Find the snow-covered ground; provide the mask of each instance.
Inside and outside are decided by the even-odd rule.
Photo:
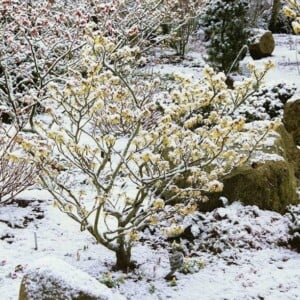
[[[25,271],[32,262],[47,255],[59,258],[103,281],[107,272],[111,272],[115,285],[114,289],[131,299],[184,299],[188,300],[229,299],[272,299],[300,299],[300,254],[285,247],[288,231],[287,218],[274,212],[265,212],[252,207],[244,207],[239,204],[205,215],[211,221],[205,225],[203,231],[208,236],[200,235],[195,239],[194,255],[190,259],[201,263],[202,268],[193,274],[176,273],[177,280],[174,286],[163,279],[169,270],[168,251],[164,242],[156,243],[146,242],[133,248],[133,259],[137,261],[138,267],[133,273],[123,274],[110,271],[114,260],[114,254],[95,242],[87,232],[80,232],[79,225],[64,215],[56,208],[52,206],[52,198],[45,191],[29,190],[19,196],[23,201],[21,206],[14,204],[0,207],[0,300],[18,300],[19,285]],[[281,35],[275,35],[277,46],[271,59],[277,64],[276,68],[269,73],[266,79],[268,85],[284,82],[297,85],[299,95],[300,86],[299,59],[300,37]],[[199,71],[195,65],[202,65],[201,58],[193,51],[190,55],[191,60],[178,66],[165,64],[158,67],[166,73],[177,71],[197,75]],[[201,241],[206,240],[221,247],[221,251],[205,251]],[[214,238],[210,235],[213,229],[228,231],[223,237]],[[221,214],[220,220],[216,223],[212,214]],[[229,220],[240,217],[240,222],[230,224]],[[252,216],[249,212],[257,210],[257,216]],[[269,58],[254,62],[259,65]],[[30,205],[26,206],[26,200],[30,201]],[[231,239],[232,244],[226,243]],[[199,221],[199,226],[204,225]]]
[[[169,269],[168,252],[163,242],[154,249],[149,242],[134,248],[133,259],[137,261],[139,268],[133,273],[126,274],[116,273],[111,274],[117,285],[115,288],[130,299],[180,299],[185,298],[190,300],[209,299],[297,299],[300,294],[300,254],[278,246],[278,242],[284,242],[287,235],[287,219],[274,212],[262,211],[255,207],[243,207],[239,202],[228,207],[206,214],[207,224],[201,229],[203,233],[194,243],[200,247],[202,238],[212,245],[220,247],[223,251],[216,255],[209,251],[200,250],[193,252],[198,255],[187,259],[202,261],[203,266],[197,273],[184,275],[178,272],[176,286],[171,286],[164,278]],[[59,210],[51,205],[51,198],[45,193],[39,193],[40,202],[32,202],[28,207],[20,207],[8,206],[5,212],[6,216],[14,216],[6,219],[20,227],[25,214],[34,217],[31,210],[35,207],[39,207],[45,211],[45,217],[41,219],[35,219],[24,228],[11,228],[0,222],[1,241],[0,256],[0,299],[11,300],[17,299],[20,282],[25,271],[35,260],[47,255],[62,259],[70,264],[87,272],[102,282],[104,274],[109,273],[114,259],[112,253],[96,243],[87,232],[80,232],[78,224],[63,216]],[[212,237],[212,230],[227,230],[223,244],[216,238]],[[233,220],[240,220],[239,224],[231,225]],[[34,240],[34,233],[37,237],[37,250]],[[232,239],[232,246],[225,241]],[[216,215],[223,220],[215,221]],[[33,190],[31,194],[35,195],[39,191]],[[203,235],[207,234],[206,239]]]
[[[275,62],[276,68],[271,72],[267,75],[265,81],[269,84],[282,83],[295,84],[298,89],[298,95],[300,95],[300,36],[293,36],[281,34],[276,34],[274,35],[276,46],[272,56],[270,59]],[[256,62],[257,64],[261,63],[267,59],[269,58],[265,58]]]

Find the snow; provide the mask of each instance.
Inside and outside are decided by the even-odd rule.
[[[274,34],[275,48],[273,52],[271,57],[264,58],[259,60],[253,61],[257,66],[262,66],[266,61],[270,60],[275,62],[276,66],[273,70],[268,73],[267,74],[264,81],[267,86],[272,86],[283,82],[290,85],[295,85],[297,89],[296,95],[300,95],[300,62],[298,53],[300,48],[300,36],[294,36],[283,34]],[[244,59],[252,61],[252,59],[248,57]]]
[[[2,207],[0,211],[0,218],[2,222],[4,222],[8,223],[10,227],[15,228],[20,228],[24,227],[23,223],[24,223],[26,217],[33,217],[32,213],[31,208],[28,207],[21,210],[19,210],[17,205],[12,205],[9,207],[10,206],[4,207]]]
[[[99,260],[103,253],[108,258],[111,254],[105,249],[95,244],[92,238],[86,232],[80,233],[80,226],[70,219],[64,216],[58,209],[53,207],[46,202],[42,202],[41,205],[46,212],[44,219],[35,221],[24,228],[13,230],[14,236],[11,245],[4,240],[1,240],[4,230],[0,227],[0,263],[2,260],[2,266],[0,266],[0,291],[1,295],[5,295],[5,299],[12,300],[17,298],[20,282],[25,271],[33,264],[35,260],[39,259],[47,255],[54,256],[72,264],[73,261],[78,268],[77,260],[79,261],[81,256],[88,260],[90,256]],[[35,251],[34,236],[35,232],[37,236],[38,249]],[[89,249],[87,254],[83,249],[87,245]],[[11,215],[16,210],[15,207],[11,207]],[[16,272],[16,266],[23,266],[20,270]],[[47,193],[45,192],[43,198],[47,198]],[[87,261],[86,268],[91,267]],[[22,211],[25,208],[17,208]],[[96,256],[95,252],[100,252]],[[92,263],[96,264],[94,259]],[[10,285],[10,289],[6,288]]]
[[[243,256],[236,265],[227,266],[221,261],[215,263],[206,267],[205,271],[195,274],[183,279],[177,289],[176,295],[172,295],[171,299],[177,300],[185,298],[191,300],[197,300],[201,294],[201,299],[213,300],[224,299],[268,299],[272,300],[289,299],[299,299],[300,291],[299,283],[300,277],[299,271],[300,267],[300,263],[299,256],[292,252],[279,250],[270,250],[266,249],[254,253],[246,251]]]
[[[78,297],[79,292],[83,292],[83,293],[96,298],[100,296],[104,299],[119,300],[125,299],[125,298],[115,294],[107,287],[103,285],[100,285],[98,281],[91,277],[86,273],[73,267],[61,260],[53,257],[44,257],[34,262],[26,272],[26,277],[29,281],[26,289],[28,294],[34,296],[34,299],[42,299],[42,295],[39,294],[41,287],[45,287],[51,289],[52,285],[56,286],[59,282],[59,287],[64,293],[66,299],[73,299],[74,297]]]
[[[47,201],[52,200],[52,197],[50,193],[46,191],[41,189],[34,188],[32,189],[28,189],[22,192],[15,197],[17,200],[28,201],[32,202],[33,201]]]
[[[205,299],[257,299],[262,296],[266,299],[282,299],[283,295],[287,299],[296,299],[300,292],[300,254],[275,245],[277,241],[283,239],[287,236],[287,219],[277,213],[268,211],[262,211],[255,207],[244,207],[238,202],[205,215],[206,223],[199,227],[199,221],[194,224],[195,235],[200,238],[195,245],[201,245],[201,233],[204,240],[213,241],[202,234],[205,230],[209,233],[212,229],[212,224],[221,230],[229,230],[236,240],[236,245],[230,248],[224,247],[223,252],[217,255],[204,251],[197,251],[198,259],[204,262],[206,266],[197,273],[184,275],[176,272],[177,285],[173,287],[163,279],[169,269],[168,256],[168,248],[160,238],[156,243],[146,242],[133,248],[133,259],[137,261],[139,268],[132,274],[113,273],[112,277],[116,280],[124,275],[126,280],[114,289],[130,299],[137,299],[141,296],[145,299],[180,299],[184,297],[190,300]],[[96,244],[91,236],[86,232],[80,232],[78,224],[63,215],[58,209],[51,206],[46,202],[39,203],[45,211],[45,218],[31,223],[26,228],[14,229],[12,243],[0,239],[0,294],[5,296],[4,300],[13,300],[17,298],[20,282],[24,273],[31,269],[35,261],[45,256],[56,257],[86,272],[101,281],[103,274],[109,272],[114,260],[113,254],[100,245]],[[257,243],[259,250],[247,247],[237,248],[237,242],[243,242],[246,246],[251,240]],[[5,224],[0,223],[0,238],[6,231],[13,232]],[[37,235],[38,250],[34,250],[34,231]],[[251,226],[252,234],[242,231],[246,226]],[[239,220],[239,225],[232,226],[229,220]],[[214,221],[216,214],[221,215],[221,221]],[[55,263],[54,271],[61,266]],[[155,250],[150,244],[156,245]],[[45,192],[43,198],[48,198]],[[10,208],[16,212],[15,207]],[[16,210],[25,209],[20,207]],[[151,294],[152,289],[156,290]]]
[[[28,206],[20,207],[16,203],[0,207],[0,298],[4,300],[14,300],[18,298],[20,282],[24,274],[33,267],[36,260],[48,256],[47,265],[51,264],[51,270],[61,273],[64,269],[62,264],[55,261],[53,257],[58,258],[83,271],[87,272],[99,281],[103,280],[103,274],[110,272],[114,281],[123,276],[125,280],[113,289],[133,300],[141,298],[145,300],[160,299],[212,300],[225,299],[263,299],[272,300],[289,299],[293,300],[300,299],[300,254],[278,244],[285,243],[288,237],[288,219],[274,212],[263,211],[255,207],[244,207],[238,203],[207,214],[192,224],[192,233],[198,239],[193,254],[198,259],[204,262],[205,266],[196,273],[186,275],[176,272],[176,285],[172,286],[162,278],[169,272],[168,246],[162,237],[154,236],[133,248],[133,259],[137,261],[138,268],[128,275],[110,271],[114,261],[114,254],[97,243],[87,231],[80,232],[80,225],[64,215],[56,208],[52,206],[52,197],[43,190],[32,189],[23,192],[17,198],[29,202]],[[266,82],[269,87],[283,81],[289,84],[295,84],[300,95],[298,60],[296,53],[299,48],[300,36],[275,35],[276,47],[273,55],[270,59],[276,62],[277,67],[267,75]],[[153,68],[169,75],[173,71],[184,73],[196,77],[201,73],[198,67],[193,67],[193,61],[180,64],[162,64]],[[216,254],[200,248],[206,242],[212,244],[218,242],[222,251]],[[222,242],[219,237],[209,236],[216,227],[219,231],[227,230]],[[199,53],[193,52],[189,56],[201,66],[203,62]],[[260,159],[282,159],[269,153],[268,157],[260,155]],[[37,207],[43,214],[43,218],[38,218],[34,211]],[[270,58],[253,62],[259,66]],[[230,236],[234,242],[231,247],[226,244]],[[234,225],[228,221],[235,219],[240,223]],[[37,249],[35,250],[34,233],[37,237]],[[89,288],[97,289],[95,281]],[[266,144],[273,145],[271,137]],[[257,216],[249,214],[256,210]],[[216,221],[216,214],[219,214],[220,220]],[[67,273],[62,276],[73,277]],[[203,217],[207,223],[202,222]],[[26,217],[28,221],[24,224]]]

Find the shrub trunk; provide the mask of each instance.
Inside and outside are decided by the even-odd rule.
[[[116,264],[115,266],[117,270],[120,270],[124,272],[128,272],[132,267],[133,265],[131,261],[131,248],[127,248],[123,245],[119,247],[119,248],[116,252]]]

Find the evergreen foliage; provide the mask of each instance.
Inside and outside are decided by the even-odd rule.
[[[229,71],[238,69],[238,62],[231,69],[231,67],[244,45],[246,45],[250,33],[247,27],[248,21],[248,1],[243,0],[239,1],[235,0],[213,0],[208,3],[201,22],[204,27],[205,35],[208,41],[207,45],[208,47],[208,60],[212,66],[220,71],[228,72]],[[237,60],[238,61],[243,58],[241,54]]]

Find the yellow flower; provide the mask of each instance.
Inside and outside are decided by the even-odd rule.
[[[215,74],[213,69],[210,67],[206,66],[203,71],[203,75],[209,77],[213,76]]]
[[[120,123],[120,117],[116,114],[115,114],[110,117],[110,121],[112,125],[116,125]]]
[[[17,156],[12,154],[7,154],[3,157],[6,159],[8,159],[12,162],[16,162],[20,161],[20,157]]]
[[[164,208],[165,204],[164,200],[162,199],[158,199],[154,200],[152,205],[155,209],[159,209],[159,210]]]
[[[109,135],[109,134],[105,136],[104,135],[104,140],[107,145],[109,146],[113,146],[115,144],[116,140],[116,139],[113,135]]]
[[[295,33],[296,34],[300,34],[300,22],[296,20],[297,21],[293,21],[292,24],[293,29]]]
[[[174,237],[178,236],[183,233],[184,229],[184,227],[182,226],[176,225],[172,225],[171,227],[165,230],[165,235],[166,233],[167,237]]]
[[[241,118],[234,120],[232,124],[232,128],[237,131],[240,131],[244,129],[245,124],[245,120],[244,118]]]
[[[217,180],[213,180],[211,181],[207,184],[207,188],[209,192],[221,192],[223,189],[223,183],[222,183]]]
[[[280,119],[278,118],[276,119],[271,122],[270,123],[268,127],[269,130],[275,130],[282,124]]]
[[[180,103],[182,99],[182,95],[181,94],[178,90],[174,90],[173,92],[172,90],[171,96],[174,101],[178,103]]]
[[[181,213],[184,215],[188,215],[194,213],[197,209],[197,204],[195,203],[191,204],[190,204],[187,206],[182,208]]]
[[[286,5],[283,9],[284,14],[288,17],[293,18],[297,17],[296,16],[296,13],[291,9],[287,6]]]
[[[158,217],[154,216],[152,216],[148,219],[150,223],[150,224],[154,225],[158,224],[159,220]]]
[[[270,60],[268,60],[264,65],[265,69],[269,70],[270,69],[275,67],[275,63]]]
[[[141,159],[145,162],[149,162],[151,159],[151,153],[150,152],[146,152],[141,155]]]
[[[209,120],[213,122],[216,122],[219,118],[219,116],[217,112],[216,111],[212,111],[209,116]]]
[[[233,160],[236,156],[237,155],[235,151],[231,150],[229,150],[223,154],[223,156],[224,158],[229,160]]]
[[[249,63],[248,62],[247,67],[249,70],[249,71],[253,72],[257,69],[256,68],[255,64],[251,63]]]
[[[97,47],[105,45],[107,43],[107,39],[102,36],[98,35],[94,37],[94,45]]]
[[[140,237],[138,233],[134,230],[132,230],[131,232],[130,230],[129,237],[130,241],[138,241]]]

